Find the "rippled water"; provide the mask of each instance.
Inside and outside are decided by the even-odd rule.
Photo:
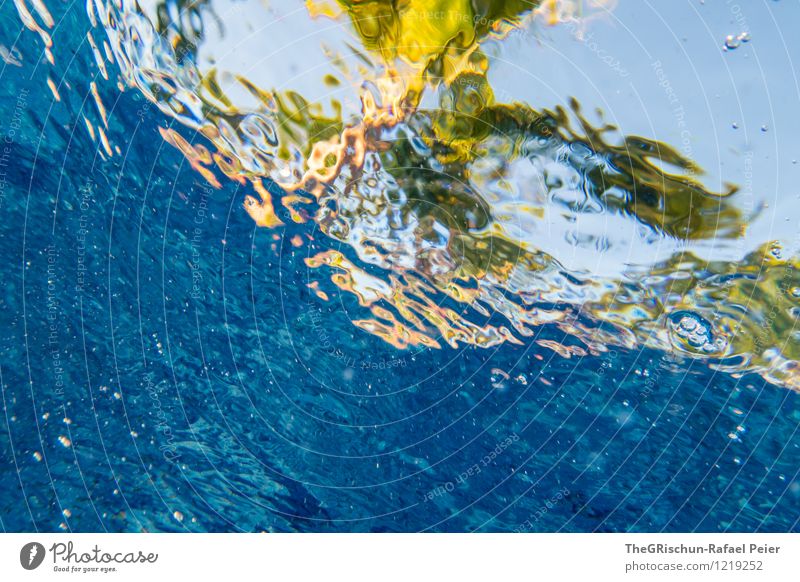
[[[759,14],[671,3],[647,8],[630,2],[440,2],[143,2],[90,0],[84,7],[18,1],[3,6],[3,180],[4,332],[2,376],[4,410],[2,525],[6,530],[213,530],[392,531],[797,530],[800,306],[793,161],[795,116],[767,89],[772,118],[751,112],[753,97],[786,77],[797,49],[765,40],[798,11],[782,2]],[[687,89],[686,63],[695,69],[704,100]],[[683,34],[683,55],[657,37]],[[697,22],[729,32],[704,39]],[[726,82],[714,76],[721,60],[732,76]],[[738,118],[727,118],[729,103],[739,104]]]

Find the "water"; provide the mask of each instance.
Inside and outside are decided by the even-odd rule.
[[[626,41],[609,39],[612,24],[637,18],[637,7],[624,3],[613,11],[531,14],[509,2],[480,14],[405,12],[379,33],[368,27],[371,16],[345,2],[313,18],[302,4],[198,3],[175,24],[181,7],[93,3],[87,7],[48,5],[53,22],[29,4],[41,31],[52,36],[51,65],[42,35],[21,27],[20,3],[2,7],[2,255],[5,260],[0,371],[3,397],[1,527],[8,531],[785,531],[798,529],[798,378],[796,218],[790,170],[771,171],[774,158],[796,155],[793,122],[776,102],[777,119],[727,115],[707,132],[673,57],[648,44],[654,61],[623,59]],[[532,45],[582,52],[586,68],[607,77],[597,96],[561,88],[557,69],[543,85],[527,72],[514,78],[499,72],[525,55]],[[716,58],[744,58],[758,47],[764,22],[718,11],[705,16],[726,32],[708,41]],[[643,116],[612,107],[603,120],[593,114],[631,76],[638,78],[657,128],[633,128]],[[399,40],[421,22],[462,37],[449,51]],[[712,148],[737,118],[749,142]],[[719,39],[752,28],[734,52],[722,51]],[[692,16],[670,4],[663,15],[685,24]],[[741,83],[753,83],[746,64],[733,62]],[[754,141],[780,132],[780,145]],[[548,84],[558,97],[536,95]],[[152,33],[161,13],[163,38]],[[558,65],[553,52],[540,70]],[[709,54],[695,47],[698,66]]]

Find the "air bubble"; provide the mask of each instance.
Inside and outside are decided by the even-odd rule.
[[[724,48],[728,50],[734,50],[740,46],[740,41],[739,37],[732,35],[728,35],[725,40]]]
[[[745,31],[737,35],[730,35],[726,36],[725,41],[723,46],[723,50],[734,50],[738,48],[742,43],[746,43],[750,41],[751,37],[749,32]]]

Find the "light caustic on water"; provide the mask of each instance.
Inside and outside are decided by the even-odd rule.
[[[776,384],[800,390],[799,349],[795,329],[800,283],[795,255],[787,256],[779,243],[769,240],[738,261],[705,260],[700,249],[712,239],[722,246],[741,237],[748,219],[736,203],[736,186],[714,193],[700,182],[701,169],[668,144],[636,136],[619,136],[613,125],[589,123],[575,100],[551,110],[498,99],[488,79],[493,57],[510,34],[522,31],[533,43],[538,30],[548,26],[580,26],[611,8],[603,4],[546,0],[408,2],[339,0],[275,3],[88,0],[91,46],[102,73],[114,62],[120,70],[119,88],[136,90],[186,129],[159,130],[215,188],[226,178],[250,188],[244,208],[261,227],[280,228],[289,221],[313,224],[333,241],[346,243],[308,257],[306,265],[321,272],[315,288],[321,302],[329,298],[320,281],[356,296],[364,314],[352,323],[401,349],[416,345],[437,348],[533,341],[566,357],[595,355],[614,347],[648,346],[696,358],[733,374],[754,371]],[[15,0],[25,23],[53,50],[46,10],[36,1],[33,15],[23,0]],[[107,156],[115,155],[108,138],[108,118],[95,90],[99,118],[84,122]],[[671,257],[653,262],[649,252],[630,259],[631,246],[646,248],[673,248]],[[562,342],[537,338],[541,326],[554,326],[569,337]],[[565,252],[586,256],[582,266],[566,268]],[[728,50],[750,40],[748,32],[725,39]]]

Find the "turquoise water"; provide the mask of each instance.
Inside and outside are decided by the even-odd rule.
[[[314,266],[321,253],[339,252],[365,275],[389,281],[401,259],[389,267],[363,253],[366,240],[394,241],[385,223],[350,222],[351,232],[368,233],[360,240],[335,235],[324,220],[294,221],[288,208],[276,206],[278,228],[258,227],[244,207],[254,188],[214,170],[219,187],[213,187],[158,130],[175,129],[193,143],[209,144],[135,90],[119,91],[116,64],[108,63],[110,81],[103,80],[85,34],[92,27],[84,6],[52,5],[55,67],[42,58],[41,37],[22,27],[14,5],[2,5],[2,109],[0,251],[3,279],[0,356],[3,416],[0,420],[0,528],[7,531],[791,531],[800,530],[799,393],[763,369],[724,371],[666,341],[641,342],[590,311],[585,315],[596,335],[609,334],[603,349],[588,349],[585,335],[551,323],[514,327],[498,298],[493,309],[471,312],[455,297],[431,292],[436,304],[487,330],[510,330],[516,339],[479,347],[467,339],[449,344],[440,330],[424,327],[437,348],[422,340],[399,348],[366,324],[364,287],[351,292]],[[552,269],[563,287],[532,299],[543,314],[568,313],[593,276],[567,267]],[[721,162],[710,169],[745,187],[741,167]],[[750,121],[752,136],[773,136],[781,127],[757,117]],[[675,241],[655,227],[646,234],[655,248]],[[93,80],[107,114],[106,130],[89,87]],[[493,289],[516,301],[516,282],[500,282]],[[770,150],[754,144],[754,165],[761,170]],[[434,259],[417,270],[437,286]],[[714,327],[697,305],[689,323]],[[289,195],[278,184],[264,180],[276,199]],[[796,138],[785,133],[780,151],[796,148]],[[676,310],[666,320],[679,324],[686,312]],[[619,231],[607,226],[612,250]],[[595,169],[575,163],[585,179]],[[46,85],[49,78],[58,89],[59,101]],[[99,137],[100,127],[109,138],[108,150]],[[601,89],[611,101],[616,85]],[[91,118],[94,140],[82,117]]]

